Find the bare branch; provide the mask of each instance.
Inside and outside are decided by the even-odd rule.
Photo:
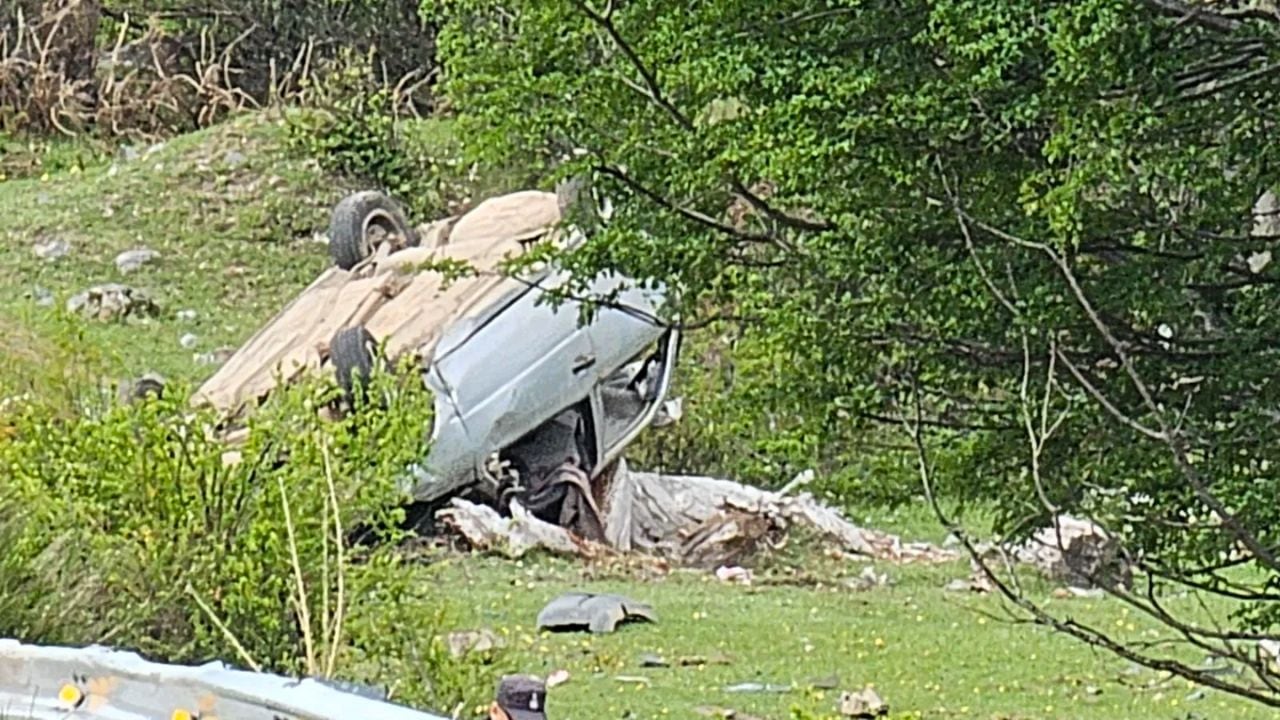
[[[620,169],[611,165],[597,164],[593,169],[618,180],[631,189],[653,202],[694,222],[721,233],[746,242],[773,245],[777,244],[775,238],[764,234],[744,232],[711,217],[700,211],[678,204],[639,182]]]
[[[1163,15],[1177,19],[1181,22],[1189,22],[1214,31],[1225,33],[1231,33],[1238,29],[1241,23],[1211,10],[1202,4],[1192,4],[1179,0],[1142,0],[1145,4]]]
[[[1190,460],[1187,444],[1181,433],[1173,432],[1149,388],[1138,372],[1125,344],[1121,342],[1103,320],[1085,293],[1073,271],[1062,255],[1047,244],[1026,240],[974,219],[962,210],[962,214],[976,227],[997,237],[1021,246],[1042,252],[1057,266],[1078,304],[1098,333],[1112,349],[1146,408],[1159,425],[1156,436],[1169,450],[1179,470],[1192,487],[1197,497],[1217,515],[1234,536],[1261,562],[1273,571],[1280,572],[1280,564],[1273,553],[1231,513],[1215,494],[1209,490],[1208,484]],[[1094,397],[1102,397],[1095,390]]]
[[[641,77],[644,85],[644,93],[650,100],[669,114],[675,122],[683,128],[691,131],[695,128],[693,122],[677,108],[664,95],[655,73],[646,65],[632,45],[623,38],[612,19],[611,9],[602,14],[593,9],[585,2],[580,0],[574,3],[582,12],[605,32]]]

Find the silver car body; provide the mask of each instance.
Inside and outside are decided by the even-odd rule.
[[[416,500],[431,502],[483,477],[489,458],[570,408],[581,407],[589,413],[587,444],[594,450],[585,459],[593,473],[605,468],[662,413],[679,349],[680,333],[653,322],[663,298],[662,292],[627,287],[609,307],[598,308],[588,323],[580,323],[581,303],[570,299],[554,307],[544,296],[568,280],[567,273],[548,271],[533,279],[524,291],[495,303],[487,312],[452,324],[442,335],[426,368],[425,379],[435,395],[435,416],[430,453],[424,465],[416,469],[411,493]],[[619,276],[601,276],[592,283],[588,296],[607,296],[628,280]],[[622,386],[652,361],[657,371],[646,385],[618,392],[613,387]]]
[[[422,463],[412,469],[403,489],[418,501],[431,502],[486,480],[493,459],[539,430],[538,443],[521,445],[523,454],[561,453],[565,448],[547,447],[544,429],[570,416],[576,424],[571,433],[551,432],[552,441],[572,445],[580,465],[594,475],[614,461],[637,435],[662,415],[681,335],[657,320],[665,289],[646,290],[617,274],[595,277],[583,298],[615,297],[583,323],[582,302],[571,298],[549,303],[547,297],[570,279],[565,271],[545,265],[513,278],[493,271],[500,259],[523,252],[529,243],[547,240],[570,252],[585,239],[580,230],[560,228],[556,195],[526,191],[489,199],[467,213],[422,227],[409,247],[382,247],[364,262],[346,271],[332,266],[259,331],[198,389],[194,400],[236,417],[279,385],[307,373],[333,372],[328,342],[340,329],[360,325],[393,357],[414,354],[434,395],[435,411],[428,450]],[[481,273],[447,281],[439,272],[421,270],[423,262],[459,258],[476,264]]]

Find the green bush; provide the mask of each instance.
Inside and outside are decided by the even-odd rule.
[[[289,114],[287,128],[291,148],[316,160],[324,170],[356,181],[400,199],[415,216],[430,216],[444,209],[448,180],[459,175],[446,146],[442,147],[440,135],[422,131],[425,125],[429,131],[430,121],[407,121],[399,116],[400,99],[395,88],[378,81],[368,61],[349,52],[312,86],[307,109]]]
[[[212,411],[189,408],[184,388],[170,387],[166,397],[124,405],[103,402],[83,405],[72,418],[37,396],[16,402],[8,414],[9,438],[0,442],[0,535],[6,550],[0,565],[0,635],[36,642],[71,643],[106,642],[171,662],[197,662],[215,658],[284,673],[342,676],[367,682],[387,682],[381,668],[361,661],[370,646],[386,643],[387,617],[412,628],[422,672],[444,679],[420,693],[420,701],[450,705],[488,693],[488,683],[466,681],[476,675],[434,648],[442,617],[439,603],[414,587],[422,578],[395,550],[403,514],[396,482],[408,464],[425,453],[430,413],[429,394],[418,384],[388,373],[374,379],[373,404],[324,420],[320,410],[331,405],[339,391],[332,382],[309,382],[281,391],[247,420],[247,438],[233,450],[220,439]],[[350,540],[357,528],[383,542],[354,544]]]

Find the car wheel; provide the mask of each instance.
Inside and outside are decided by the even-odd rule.
[[[363,388],[367,386],[375,363],[377,344],[373,336],[362,326],[342,328],[335,334],[330,343],[330,360],[334,368],[338,381],[349,400],[354,401],[358,393],[363,399]]]
[[[332,259],[339,268],[349,270],[373,254],[379,245],[392,237],[399,236],[407,244],[415,244],[416,237],[404,213],[398,204],[388,196],[375,191],[362,191],[347,196],[336,205],[331,214],[329,234],[329,248]]]

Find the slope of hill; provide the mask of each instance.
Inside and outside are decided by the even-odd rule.
[[[316,163],[288,150],[283,120],[260,113],[150,147],[121,147],[115,157],[57,172],[0,183],[0,312],[38,326],[53,319],[74,295],[98,284],[121,283],[145,292],[158,307],[153,316],[84,324],[86,340],[112,360],[118,372],[136,374],[149,371],[196,380],[210,372],[215,351],[239,343],[327,264],[322,232],[330,206],[351,188],[322,172]],[[118,255],[133,250],[153,250],[151,259],[130,272],[117,267]]]

